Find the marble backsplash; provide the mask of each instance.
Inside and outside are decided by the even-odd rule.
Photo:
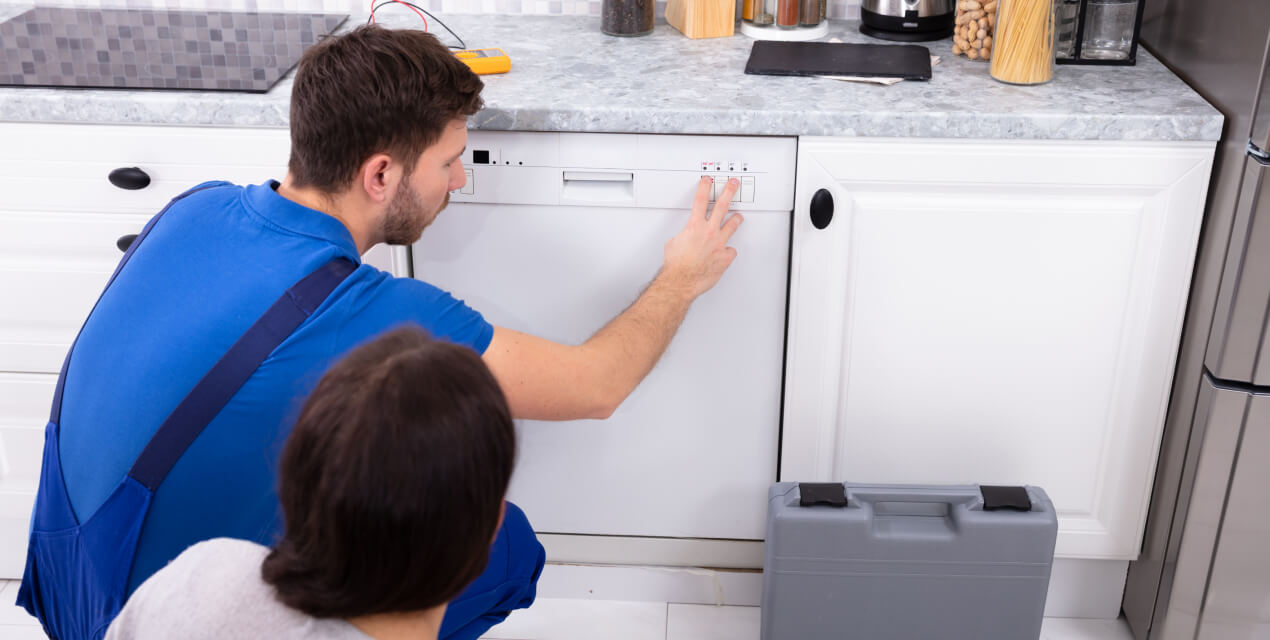
[[[41,6],[61,6],[188,9],[210,9],[248,11],[338,11],[364,15],[370,4],[369,0],[37,0],[34,4]],[[411,0],[415,4],[436,14],[522,14],[545,15],[599,15],[602,0]],[[827,13],[830,18],[858,18],[859,0],[828,0]],[[32,4],[31,0],[0,0],[0,5]],[[657,17],[663,16],[664,0],[657,0]],[[406,7],[389,8],[383,10],[410,11]]]

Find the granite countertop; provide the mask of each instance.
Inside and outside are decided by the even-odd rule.
[[[730,38],[691,40],[662,22],[649,37],[619,38],[602,35],[597,17],[484,15],[441,15],[471,48],[500,47],[512,58],[512,72],[484,77],[486,108],[470,120],[474,129],[601,132],[1017,139],[1211,141],[1220,139],[1223,116],[1142,48],[1134,67],[1058,66],[1053,82],[1029,87],[1006,85],[990,78],[987,64],[952,56],[950,39],[925,44],[942,59],[929,82],[906,81],[886,88],[827,79],[745,75],[743,71],[753,40],[738,33]],[[75,89],[0,88],[0,121],[204,126],[287,127],[290,73],[266,94]],[[880,42],[860,35],[854,21],[833,21],[828,37],[848,42]],[[395,27],[414,27],[420,23],[413,15],[394,15],[380,22]],[[24,11],[24,7],[0,7],[0,21]],[[341,29],[349,30],[366,19],[353,15]]]

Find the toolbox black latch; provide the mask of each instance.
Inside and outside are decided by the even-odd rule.
[[[1023,486],[999,486],[981,485],[980,490],[984,501],[983,510],[988,511],[1007,509],[1021,511],[1031,511],[1032,504],[1026,490]]]
[[[842,483],[799,483],[800,499],[800,506],[826,505],[836,507],[844,507],[848,504],[846,496],[845,487]]]

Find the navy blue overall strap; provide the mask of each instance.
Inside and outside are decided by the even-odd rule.
[[[152,491],[157,489],[173,466],[203,430],[276,347],[280,344],[316,310],[336,287],[358,267],[350,259],[340,257],[332,260],[305,277],[289,289],[243,334],[171,413],[156,432],[132,466],[129,475]]]
[[[134,240],[124,254],[103,290],[93,308],[85,319],[85,325],[104,295],[129,260],[160,218],[177,202],[186,197],[201,190],[230,184],[222,181],[199,185],[175,197],[157,214],[150,220]],[[78,335],[68,351],[59,374],[54,393],[50,416],[50,422],[59,423],[65,381],[69,363],[79,336]]]

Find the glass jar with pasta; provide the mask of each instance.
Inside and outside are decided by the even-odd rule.
[[[1052,80],[1055,64],[1056,8],[1055,0],[998,0],[999,5],[997,13],[992,50],[990,73],[997,80],[1013,84],[1040,84]]]
[[[953,35],[953,46],[952,51],[954,55],[962,55],[972,60],[988,61],[991,57],[994,32],[999,0],[958,0],[956,4],[957,10]]]

